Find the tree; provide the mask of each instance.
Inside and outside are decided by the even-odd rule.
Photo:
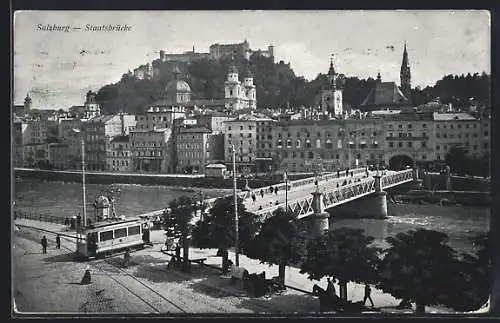
[[[193,243],[200,248],[218,248],[222,255],[226,254],[227,250],[235,245],[234,201],[232,196],[217,199],[207,215],[201,220],[197,222],[193,231]],[[239,251],[247,249],[250,245],[258,229],[258,225],[256,217],[253,213],[247,212],[244,204],[241,198],[238,198],[239,238]],[[227,260],[223,255],[223,265]]]
[[[469,169],[471,169],[470,165],[470,161],[463,148],[453,147],[446,156],[445,159],[446,164],[449,165],[452,172],[461,175],[465,174]]]
[[[191,222],[197,210],[195,202],[189,197],[185,196],[182,196],[177,199],[175,199],[169,203],[169,212],[165,212],[164,219],[164,228],[168,236],[172,236],[176,238],[180,238],[183,249],[184,262],[182,267],[183,271],[189,271],[189,249],[188,238],[192,230]]]
[[[457,279],[448,293],[444,294],[442,298],[442,303],[458,311],[471,311],[476,310],[486,303],[489,297],[491,290],[491,256],[489,244],[488,234],[480,234],[470,239],[476,250],[475,254],[462,253],[460,258],[457,262],[456,272],[459,274],[453,277]]]
[[[305,254],[305,246],[306,240],[305,233],[300,227],[297,217],[292,213],[287,213],[281,207],[273,212],[273,216],[266,219],[263,223],[259,232],[252,242],[252,248],[245,254],[250,257],[261,260],[262,263],[267,263],[270,265],[277,264],[279,267],[279,278],[282,284],[284,284],[285,278],[285,269],[287,264],[298,264]]]
[[[307,245],[307,254],[301,268],[301,273],[308,273],[309,279],[319,280],[325,276],[330,276],[335,279],[339,279],[340,291],[340,297],[347,302],[347,283],[351,281],[362,283],[373,283],[376,279],[376,271],[379,258],[378,259],[379,248],[372,246],[373,237],[364,235],[364,230],[347,228],[340,228],[328,232],[309,241]]]
[[[379,267],[379,282],[378,287],[398,298],[416,301],[416,313],[424,313],[426,305],[438,304],[444,295],[451,290],[456,272],[457,259],[454,250],[447,245],[448,237],[445,233],[423,229],[419,229],[397,234],[395,237],[389,237],[385,239],[391,246],[384,251],[384,256]]]

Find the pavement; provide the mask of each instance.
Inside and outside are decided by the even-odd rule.
[[[251,297],[239,287],[231,284],[229,279],[222,278],[219,271],[206,267],[194,266],[189,274],[166,268],[171,258],[161,252],[165,238],[164,230],[150,232],[153,247],[131,253],[131,265],[125,269],[118,269],[122,257],[111,258],[101,262],[75,262],[72,258],[72,252],[75,248],[74,240],[62,238],[63,249],[55,249],[54,235],[37,231],[24,229],[20,226],[13,239],[14,300],[18,311],[27,312],[46,312],[71,313],[94,312],[145,313],[277,313],[285,314],[300,313],[316,313],[319,309],[319,300],[314,296],[289,288],[283,294],[258,298]],[[310,280],[296,268],[288,266],[286,270],[285,285],[309,291],[315,283],[326,289],[326,278],[319,281]],[[400,300],[372,287],[372,297],[376,306],[383,312],[413,313],[411,311],[399,311],[395,309]],[[278,266],[269,266],[240,254],[240,265],[252,273],[266,272],[266,279],[278,275]],[[205,264],[221,266],[221,257],[215,257],[217,249],[204,249],[190,248],[189,259],[206,258]],[[14,222],[20,225],[27,225],[56,232],[65,232],[65,226],[31,220],[19,219]],[[348,283],[348,299],[354,301],[363,300],[364,285]],[[89,285],[78,285],[88,265],[91,271],[93,284]],[[40,237],[45,234],[49,241],[48,254],[41,254]],[[445,313],[450,311],[443,308],[429,307],[425,309],[429,313]],[[234,262],[234,253],[230,250],[229,256]]]

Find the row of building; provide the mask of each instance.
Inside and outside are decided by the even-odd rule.
[[[433,102],[413,108],[410,98],[411,79],[408,56],[405,43],[401,72],[401,88],[394,82],[383,82],[379,73],[373,88],[363,102],[361,109],[344,109],[342,75],[336,72],[331,60],[326,83],[319,94],[319,107],[285,114],[272,110],[265,114],[256,112],[256,94],[251,73],[245,70],[242,80],[234,64],[228,70],[224,100],[210,100],[200,107],[197,101],[191,100],[189,84],[180,78],[176,69],[176,79],[167,84],[164,97],[145,106],[142,114],[100,115],[100,108],[95,99],[95,93],[89,92],[77,116],[49,118],[17,118],[14,123],[14,165],[31,167],[41,165],[61,169],[81,168],[82,139],[84,140],[86,168],[95,171],[174,173],[206,172],[208,165],[228,166],[231,162],[234,149],[239,172],[262,172],[287,171],[291,172],[332,171],[349,167],[383,164],[396,168],[414,163],[426,166],[443,162],[453,147],[461,148],[470,156],[479,158],[490,153],[490,119],[479,114],[451,111],[448,106]],[[28,95],[21,110],[30,111],[31,100]]]

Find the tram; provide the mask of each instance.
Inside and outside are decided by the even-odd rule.
[[[95,223],[90,225],[82,232],[83,238],[77,240],[77,244],[76,257],[82,259],[87,259],[97,257],[101,255],[110,254],[126,249],[142,249],[146,244],[150,244],[149,224],[141,219],[113,220],[109,219],[104,221]]]

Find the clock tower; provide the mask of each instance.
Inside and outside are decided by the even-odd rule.
[[[331,57],[330,62],[330,67],[327,76],[328,84],[323,90],[321,94],[321,111],[325,114],[327,114],[329,119],[337,117],[341,117],[343,114],[343,102],[342,89],[343,87],[342,80],[336,72],[333,65],[333,57]]]

